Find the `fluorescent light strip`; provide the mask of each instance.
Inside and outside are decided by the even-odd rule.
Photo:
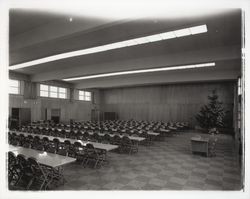
[[[60,54],[47,57],[27,62],[10,66],[9,68],[10,70],[14,70],[32,66],[50,62],[63,59],[79,56],[84,55],[96,53],[125,47],[138,45],[153,42],[164,40],[171,39],[178,37],[183,37],[185,36],[198,34],[207,32],[207,26],[205,25],[199,25],[201,26],[196,26],[183,29],[156,34],[138,38],[123,41],[109,44],[90,48],[74,51]]]
[[[189,65],[173,66],[169,67],[157,68],[148,69],[138,70],[129,71],[117,72],[101,74],[85,76],[80,77],[70,78],[62,79],[65,81],[73,81],[89,79],[105,77],[117,76],[122,75],[134,74],[143,73],[153,72],[166,71],[174,70],[189,69],[206,67],[210,67],[215,66],[215,63],[213,62],[211,63],[206,63]]]

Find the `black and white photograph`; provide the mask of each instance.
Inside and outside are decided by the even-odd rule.
[[[246,99],[247,43],[248,1],[226,1],[217,1],[211,7],[198,1],[179,1],[174,4],[161,1],[150,2],[139,1],[92,1],[74,1],[3,1],[2,5],[1,58],[1,150],[1,169],[2,175],[1,198],[27,198],[34,193],[39,198],[52,196],[77,197],[90,196],[94,194],[108,194],[107,198],[118,197],[140,197],[141,194],[152,197],[189,198],[211,197],[216,198],[249,198],[249,175],[247,170],[249,149],[248,148]]]

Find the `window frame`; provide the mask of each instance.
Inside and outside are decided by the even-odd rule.
[[[67,96],[68,89],[65,87],[61,87],[52,85],[44,84],[40,84],[39,96],[42,97],[44,97],[56,99],[68,99]],[[41,91],[49,93],[48,94],[47,96],[43,96],[41,95]],[[41,86],[47,86],[48,88],[48,90],[44,89],[46,90],[41,90]],[[62,96],[63,94],[63,98]],[[64,91],[66,92],[63,92]]]
[[[49,85],[44,84],[40,84],[39,91],[39,96],[42,97],[49,97]],[[47,93],[47,96],[41,95],[41,91]],[[47,89],[43,89],[42,91],[41,87],[43,86],[47,86]]]
[[[82,101],[91,102],[92,100],[92,92],[83,90],[78,90],[78,100]]]
[[[20,95],[21,93],[21,89],[20,86],[21,88],[21,84],[20,80],[14,79],[9,79],[8,89],[8,93],[12,95]],[[11,80],[12,82],[16,81],[17,82],[17,86],[12,86],[11,84]],[[17,89],[17,93],[11,92],[11,88]]]

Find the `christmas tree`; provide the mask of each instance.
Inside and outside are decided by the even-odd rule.
[[[226,114],[226,111],[224,110],[223,103],[218,100],[218,95],[216,94],[216,90],[213,90],[211,95],[208,96],[208,100],[209,100],[208,104],[203,106],[200,111],[199,114],[196,115],[196,119],[198,122],[200,126],[200,127],[208,129],[222,127],[224,126],[224,122],[223,121]]]

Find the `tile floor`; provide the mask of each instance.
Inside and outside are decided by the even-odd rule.
[[[238,167],[238,162],[233,150],[233,141],[231,136],[225,135],[219,135],[216,151],[216,157],[207,157],[199,155],[192,155],[190,149],[190,138],[199,133],[192,131],[182,132],[177,136],[171,137],[166,137],[164,141],[154,141],[152,146],[140,146],[138,154],[129,155],[109,152],[108,156],[109,160],[109,164],[105,165],[99,169],[85,168],[77,163],[66,165],[64,168],[65,177],[67,181],[65,184],[56,188],[58,190],[237,190],[241,189],[241,178],[240,171]]]

